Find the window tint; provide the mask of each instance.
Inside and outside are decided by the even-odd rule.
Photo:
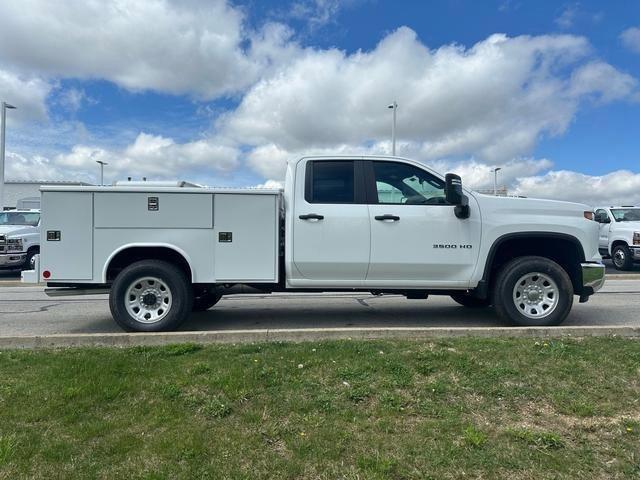
[[[354,161],[313,161],[308,173],[307,186],[305,198],[309,203],[328,203],[332,204],[341,203],[355,203],[355,190]]]
[[[640,221],[640,208],[626,208],[622,209],[615,209],[611,210],[612,214],[617,222],[630,221]]]
[[[602,209],[599,209],[595,211],[596,216],[601,216],[604,218],[609,218],[608,214],[607,214],[606,210]]]
[[[0,225],[24,225],[37,226],[40,219],[40,213],[34,212],[4,212],[0,214]]]
[[[383,204],[442,205],[446,205],[444,186],[444,182],[425,171],[414,166],[402,163],[373,161],[373,166],[376,184],[377,196],[378,203]]]

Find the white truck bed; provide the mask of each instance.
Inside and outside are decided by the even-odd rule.
[[[110,262],[120,252],[131,247],[170,247],[185,257],[192,271],[192,283],[278,283],[279,226],[282,194],[280,190],[252,189],[157,187],[151,185],[124,187],[58,186],[42,187],[43,232],[41,272],[50,271],[50,277],[42,280],[54,283],[76,282],[99,284],[107,282],[107,272]]]

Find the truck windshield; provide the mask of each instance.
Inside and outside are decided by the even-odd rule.
[[[20,225],[37,226],[40,219],[40,213],[34,212],[0,212],[0,225]]]
[[[623,209],[612,209],[611,211],[616,221],[620,222],[627,221],[640,221],[640,208],[627,208]]]

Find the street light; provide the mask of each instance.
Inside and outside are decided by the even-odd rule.
[[[497,167],[491,170],[494,174],[494,196],[497,196],[497,172],[501,170],[503,168],[499,167]]]
[[[392,155],[395,156],[396,154],[396,114],[398,106],[398,105],[395,100],[393,103],[388,105],[388,108],[393,110],[392,125]]]
[[[7,103],[3,101],[1,105],[2,106],[1,119],[2,124],[0,128],[0,211],[4,210],[4,188],[5,158],[6,113],[6,109],[16,109],[16,107]]]
[[[103,186],[104,184],[104,166],[109,164],[108,163],[103,161],[101,161],[99,160],[95,162],[99,164],[100,164],[100,185]]]

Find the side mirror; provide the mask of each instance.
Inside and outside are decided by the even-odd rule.
[[[465,219],[469,217],[470,211],[468,204],[468,198],[463,193],[461,177],[449,172],[445,177],[445,195],[447,203],[454,205],[455,207],[454,211],[457,218]]]
[[[607,214],[603,212],[600,212],[595,215],[594,220],[599,223],[604,223],[604,224],[608,223],[612,222],[611,221]]]
[[[452,173],[448,173],[445,177],[445,194],[447,202],[454,205],[458,205],[461,204],[463,195],[462,185],[462,181],[460,176]]]

